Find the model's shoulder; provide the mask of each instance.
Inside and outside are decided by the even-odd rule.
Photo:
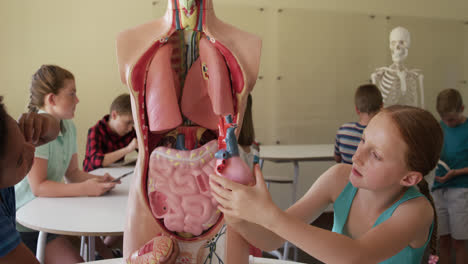
[[[252,66],[251,73],[254,74],[258,73],[258,69],[261,53],[262,41],[260,37],[252,33],[244,31],[232,25],[226,23],[218,19],[212,21],[212,25],[207,28],[207,34],[215,39],[232,51],[237,58],[244,64],[243,67],[249,67],[248,65]]]
[[[170,25],[167,25],[166,19],[163,17],[132,27],[127,29],[120,32],[117,37],[117,41],[125,41],[129,39],[133,40],[136,38],[140,38],[143,34],[143,36],[147,34],[153,34],[164,31],[164,29],[170,28]]]
[[[218,19],[213,25],[213,31],[209,29],[207,30],[215,37],[227,40],[236,40],[234,41],[228,41],[231,42],[246,42],[249,44],[254,44],[261,45],[262,41],[260,37],[254,34],[240,29],[230,24],[224,22]],[[218,32],[229,32],[229,34],[218,35]]]

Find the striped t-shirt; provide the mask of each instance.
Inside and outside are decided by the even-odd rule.
[[[346,123],[341,126],[338,130],[336,135],[335,144],[335,155],[341,156],[342,163],[352,164],[352,158],[357,149],[359,143],[364,129],[367,127],[356,122],[349,122],[351,123]]]

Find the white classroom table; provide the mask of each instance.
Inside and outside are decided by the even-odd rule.
[[[293,179],[292,204],[296,201],[297,197],[296,196],[299,173],[299,162],[310,161],[334,161],[334,144],[304,144],[302,145],[260,145],[260,166],[262,167],[265,160],[277,163],[292,162],[294,165],[294,174]]]
[[[24,226],[40,232],[38,242],[36,256],[41,263],[43,263],[46,237],[47,233],[77,236],[87,236],[89,241],[88,248],[88,260],[94,260],[94,236],[122,235],[124,230],[127,202],[130,182],[133,175],[129,175],[121,180],[121,184],[117,184],[115,188],[103,195],[98,197],[70,197],[54,198],[38,197],[28,203],[16,212],[16,220]],[[101,168],[90,172],[91,174],[100,175],[107,173],[114,177],[133,171],[134,167],[129,166],[127,167]]]
[[[265,160],[277,163],[293,162],[294,166],[294,174],[292,182],[292,190],[291,205],[297,200],[297,191],[299,175],[299,162],[312,161],[334,161],[334,144],[299,144],[297,145],[260,145],[260,167],[263,168],[263,164]],[[284,248],[284,253],[282,254],[277,251],[269,252],[281,259],[287,259],[289,251],[289,242],[286,242]],[[297,259],[297,250],[296,248],[294,259]],[[269,182],[275,182],[274,179]]]
[[[249,256],[249,264],[303,264],[305,263],[294,262],[292,261],[278,260],[266,258],[260,258]],[[116,259],[101,260],[101,261],[86,262],[84,263],[91,264],[126,264],[125,260],[122,258],[114,258]]]

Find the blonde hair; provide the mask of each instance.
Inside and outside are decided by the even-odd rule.
[[[46,95],[50,93],[57,94],[64,86],[65,80],[69,79],[74,80],[74,75],[67,70],[55,65],[43,65],[33,74],[30,87],[30,100],[28,106],[29,112],[37,112],[40,108],[44,106],[44,99]]]

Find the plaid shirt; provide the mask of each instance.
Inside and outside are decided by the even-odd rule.
[[[108,124],[109,119],[109,115],[105,115],[102,119],[98,121],[96,125],[90,128],[88,132],[86,151],[86,155],[83,163],[83,167],[84,171],[88,172],[98,168],[102,167],[103,158],[106,153],[110,153],[125,147],[136,137],[135,131],[133,130],[125,135],[124,136],[120,136],[116,133],[112,131]]]

